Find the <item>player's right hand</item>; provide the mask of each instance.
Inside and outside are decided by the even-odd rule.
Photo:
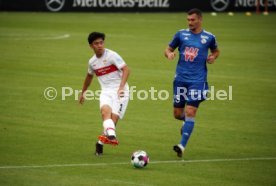
[[[118,98],[120,98],[124,97],[124,89],[120,88],[119,89],[117,93],[118,93]]]
[[[175,58],[176,54],[173,52],[169,52],[171,53],[168,53],[167,57],[169,60],[173,60]]]
[[[85,99],[84,95],[82,94],[81,94],[79,99],[79,103],[82,104],[84,103]]]

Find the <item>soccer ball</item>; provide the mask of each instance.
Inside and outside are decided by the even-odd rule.
[[[131,164],[136,168],[144,168],[149,162],[149,158],[146,152],[142,150],[137,150],[139,151],[136,151],[132,154],[131,159]]]

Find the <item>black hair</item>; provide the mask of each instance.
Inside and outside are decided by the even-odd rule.
[[[105,34],[100,32],[93,32],[89,34],[88,39],[88,43],[90,44],[94,41],[99,38],[103,38],[101,39],[105,40]]]
[[[189,15],[195,14],[200,17],[202,17],[202,11],[196,8],[190,10],[186,13]]]

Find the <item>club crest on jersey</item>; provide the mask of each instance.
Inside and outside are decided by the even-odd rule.
[[[196,57],[197,57],[199,49],[198,48],[190,47],[186,47],[184,52],[185,60],[186,61],[188,61],[193,62]]]
[[[202,35],[201,36],[201,43],[204,44],[206,43],[209,38],[208,36]]]
[[[106,64],[107,62],[106,58],[105,60],[104,58],[103,63]]]
[[[205,44],[207,42],[206,39],[202,39],[201,42],[203,44]]]

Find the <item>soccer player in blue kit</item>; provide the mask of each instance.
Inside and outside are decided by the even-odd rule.
[[[215,37],[213,34],[202,29],[202,12],[198,9],[191,9],[187,14],[188,29],[184,29],[177,32],[167,48],[165,50],[165,57],[170,60],[172,60],[176,57],[175,49],[178,48],[179,54],[179,60],[176,68],[176,72],[173,84],[174,100],[174,117],[179,120],[183,120],[183,124],[181,128],[181,133],[182,137],[180,143],[174,146],[173,149],[177,154],[178,157],[182,157],[184,151],[187,143],[192,133],[194,126],[196,113],[201,102],[205,100],[208,89],[207,76],[207,64],[213,64],[215,60],[220,54]],[[208,55],[209,48],[211,53]]]

